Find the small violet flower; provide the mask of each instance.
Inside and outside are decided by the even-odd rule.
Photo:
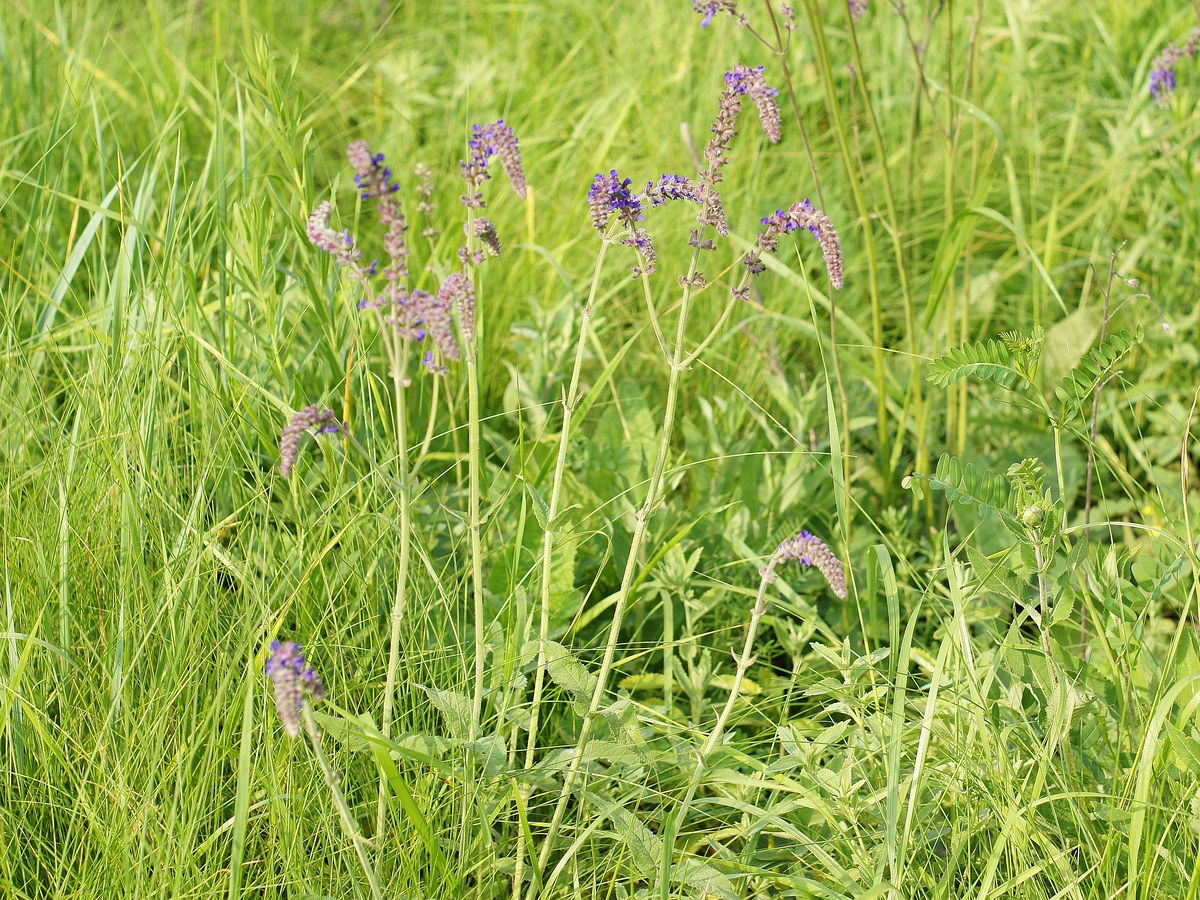
[[[738,10],[737,0],[693,0],[694,11],[702,16],[701,27],[706,29],[718,14],[725,13],[741,27],[748,27],[749,21],[745,15]]]
[[[280,474],[284,477],[289,477],[298,458],[300,442],[304,434],[315,428],[318,434],[338,433],[342,427],[330,409],[314,404],[295,413],[281,432],[280,445]]]
[[[292,740],[299,737],[301,725],[300,712],[305,701],[318,702],[325,697],[324,687],[320,677],[311,666],[307,664],[300,645],[291,641],[281,642],[277,640],[271,643],[272,652],[265,665],[265,674],[273,681],[276,708],[285,732]]]
[[[846,579],[841,563],[826,543],[807,530],[802,530],[798,536],[783,541],[776,550],[775,557],[779,562],[796,561],[803,565],[817,568],[825,578],[834,594],[841,600],[846,600],[848,595]]]
[[[857,23],[865,13],[869,6],[869,0],[847,0],[850,15],[853,22]]]

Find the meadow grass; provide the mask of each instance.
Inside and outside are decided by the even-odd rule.
[[[796,33],[780,58],[723,15],[704,28],[688,2],[136,2],[11,0],[0,9],[0,751],[0,895],[7,897],[477,897],[1190,898],[1200,895],[1200,645],[1196,637],[1195,294],[1200,267],[1200,60],[1181,59],[1175,95],[1159,106],[1148,92],[1155,56],[1198,24],[1192,5],[1010,0],[874,3],[852,29],[845,3],[795,0]],[[462,241],[459,167],[473,123],[503,119],[518,133],[530,190],[525,200],[493,181],[488,208],[505,250],[482,271],[477,396],[461,366],[442,379],[413,374],[399,437],[389,352],[349,283],[304,234],[308,213],[329,198],[346,226],[367,229],[369,205],[355,202],[344,148],[358,138],[385,152],[410,198],[417,160],[432,168],[443,237],[415,244],[415,276],[430,290]],[[748,300],[722,319],[736,255],[711,256],[678,338],[714,341],[686,369],[662,353],[627,246],[601,246],[586,201],[593,174],[618,169],[636,180],[694,170],[728,69],[763,64],[783,110],[783,140],[769,144],[747,108],[722,189],[734,249],[750,248],[763,216],[810,196],[839,229],[846,289],[832,291],[815,240],[786,240]],[[328,698],[304,714],[319,742],[283,734],[263,667],[273,638],[301,641]],[[656,308],[673,336],[695,208],[654,210]],[[825,538],[846,568],[850,597],[840,601],[815,570],[776,564],[775,547],[805,529]],[[350,432],[305,439],[294,476],[279,475],[279,430],[310,403],[332,408]],[[756,31],[774,37],[766,4],[744,3]],[[662,428],[669,383],[678,387],[675,429]]]

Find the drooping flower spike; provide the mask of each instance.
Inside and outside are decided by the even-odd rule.
[[[272,652],[265,665],[265,673],[273,682],[276,708],[285,732],[292,740],[299,737],[301,726],[300,712],[305,701],[318,702],[324,698],[325,692],[321,678],[306,661],[300,644],[290,641],[281,642],[277,640],[271,643]]]
[[[778,89],[771,87],[766,83],[763,66],[754,67],[739,65],[725,75],[727,87],[736,94],[748,95],[755,105],[765,132],[772,143],[777,143],[781,135],[781,118],[777,103]]]
[[[367,270],[357,265],[362,257],[361,250],[355,246],[355,242],[348,229],[340,233],[331,228],[329,224],[332,216],[332,204],[328,201],[322,201],[310,215],[307,224],[307,233],[310,240],[317,248],[333,256],[337,264],[349,268],[354,275],[361,277],[367,275]]]
[[[284,477],[289,477],[298,458],[300,442],[304,434],[316,428],[316,434],[327,434],[339,432],[342,427],[330,409],[314,404],[295,413],[281,432],[280,445],[280,474]]]
[[[825,542],[807,530],[802,530],[799,535],[782,542],[776,550],[775,557],[780,563],[795,561],[802,565],[816,567],[825,578],[834,594],[841,600],[846,600],[848,595],[846,578],[841,563]]]
[[[391,169],[386,167],[384,153],[372,154],[367,142],[359,140],[349,143],[347,154],[349,161],[355,172],[355,182],[361,193],[362,201],[373,201],[384,232],[384,249],[391,261],[384,271],[387,287],[385,293],[390,303],[395,303],[407,288],[409,277],[407,235],[409,228],[396,197],[401,186],[393,178]]]
[[[844,280],[843,267],[843,255],[839,237],[828,216],[814,207],[810,200],[806,199],[785,210],[781,209],[761,220],[765,227],[758,237],[755,249],[746,254],[744,262],[754,276],[760,274],[766,269],[761,260],[762,252],[776,252],[781,235],[805,228],[816,238],[821,247],[828,274],[835,289],[842,289]]]
[[[713,136],[704,149],[705,168],[700,175],[697,192],[702,208],[698,221],[703,226],[712,226],[720,236],[728,236],[728,227],[724,208],[717,186],[724,180],[720,170],[727,164],[726,154],[737,134],[736,124],[742,108],[741,97],[748,95],[757,107],[760,119],[769,139],[774,143],[780,139],[781,121],[775,98],[779,92],[766,84],[763,67],[752,67],[739,64],[726,73],[724,88],[718,102],[718,113],[711,128]]]
[[[511,127],[501,118],[493,123],[474,126],[472,136],[468,143],[469,152],[468,159],[460,162],[463,177],[467,184],[467,193],[460,197],[466,207],[482,208],[486,205],[480,187],[491,178],[488,167],[492,155],[498,157],[515,192],[523,199],[527,196],[527,186],[517,139]]]

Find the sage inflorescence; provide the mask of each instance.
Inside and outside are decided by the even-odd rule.
[[[290,641],[275,641],[271,644],[272,652],[265,665],[265,673],[273,683],[276,709],[286,734],[293,739],[298,738],[301,730],[301,711],[305,702],[319,702],[325,695],[323,682],[312,666],[307,663],[300,644]]]
[[[280,443],[280,473],[284,478],[290,475],[298,459],[300,443],[303,436],[314,429],[319,434],[327,434],[339,432],[342,427],[330,409],[314,404],[295,413],[281,432]]]
[[[1160,103],[1165,103],[1177,86],[1176,68],[1183,58],[1193,59],[1200,50],[1200,26],[1192,31],[1185,43],[1181,45],[1171,44],[1164,48],[1154,60],[1151,74],[1149,88],[1152,97]]]
[[[775,559],[781,562],[795,561],[805,566],[815,567],[825,578],[834,594],[841,600],[847,599],[848,595],[846,578],[841,562],[825,542],[807,530],[802,530],[800,534],[781,542],[775,553]]]
[[[753,275],[761,274],[765,267],[761,261],[761,252],[775,252],[778,248],[779,240],[782,235],[803,228],[808,230],[817,240],[821,248],[828,275],[833,286],[840,290],[844,285],[843,257],[841,245],[837,232],[827,215],[814,207],[810,200],[806,199],[793,205],[786,210],[780,209],[760,221],[765,228],[758,236],[755,249],[746,254],[743,261]]]

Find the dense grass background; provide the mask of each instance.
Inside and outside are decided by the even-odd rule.
[[[322,198],[356,216],[343,147],[357,137],[388,153],[408,190],[416,159],[437,171],[446,256],[457,243],[458,164],[471,123],[506,117],[521,138],[531,198],[496,190],[491,208],[507,253],[486,269],[484,375],[491,725],[511,753],[488,772],[462,767],[451,724],[420,686],[471,693],[462,459],[463,383],[452,373],[439,400],[417,508],[417,557],[399,692],[400,767],[433,841],[398,807],[373,842],[388,896],[510,896],[524,818],[536,850],[580,719],[561,688],[543,718],[538,771],[521,772],[519,726],[541,531],[534,508],[552,470],[560,400],[598,244],[585,198],[592,173],[616,167],[636,181],[692,167],[681,125],[703,144],[725,70],[744,60],[781,85],[778,62],[725,18],[703,31],[687,3],[70,2],[11,0],[0,11],[0,492],[3,616],[0,626],[0,893],[7,897],[354,896],[364,882],[308,747],[282,736],[260,668],[271,636],[301,639],[330,687],[328,746],[363,829],[373,832],[377,769],[346,721],[379,714],[394,575],[395,500],[388,481],[351,461],[334,441],[307,446],[296,478],[278,477],[278,432],[294,409],[319,401],[339,410],[365,445],[387,449],[389,395],[374,331],[361,325],[353,294],[304,238],[304,216]],[[725,743],[675,845],[676,863],[699,858],[730,880],[707,889],[761,897],[1191,897],[1200,894],[1195,536],[1189,421],[1197,377],[1195,294],[1200,256],[1200,63],[1183,61],[1177,97],[1163,109],[1146,92],[1152,57],[1197,24],[1190,5],[1002,0],[908,3],[909,28],[881,2],[857,26],[858,74],[844,3],[806,3],[789,59],[827,210],[846,245],[846,290],[837,296],[837,377],[830,386],[827,287],[814,244],[797,241],[687,377],[668,484],[622,639],[614,694],[628,699],[626,753],[596,761],[551,859],[564,861],[551,896],[698,895],[696,879],[655,884],[662,831],[727,691],[762,558],[803,526],[830,539],[856,584],[844,605],[802,569],[781,579]],[[554,635],[594,669],[661,414],[663,367],[621,249],[612,250],[585,376],[593,403],[573,433],[568,503],[577,504],[556,566]],[[1047,330],[1038,381],[1047,392],[1097,346],[1112,257],[1111,331],[1145,332],[1100,394],[1093,441],[1090,400],[1056,446],[1037,403],[979,379],[940,387],[925,380],[926,362],[964,341]],[[760,216],[816,192],[794,118],[785,108],[783,142],[771,147],[745,118],[724,194],[735,236],[751,240]],[[978,468],[950,492],[963,501],[1026,457],[1046,465],[1048,532],[1024,533],[937,489],[918,499],[901,485],[907,473],[931,475],[943,450]],[[688,251],[684,210],[655,219],[664,305]],[[414,425],[423,436],[433,400],[427,378],[417,385]],[[693,332],[703,335],[721,309],[702,293]],[[1097,458],[1093,508],[1084,514],[1088,447]],[[1038,575],[1055,612],[1031,622]],[[812,50],[817,21],[829,63]],[[1034,503],[1013,490],[1013,515]]]

